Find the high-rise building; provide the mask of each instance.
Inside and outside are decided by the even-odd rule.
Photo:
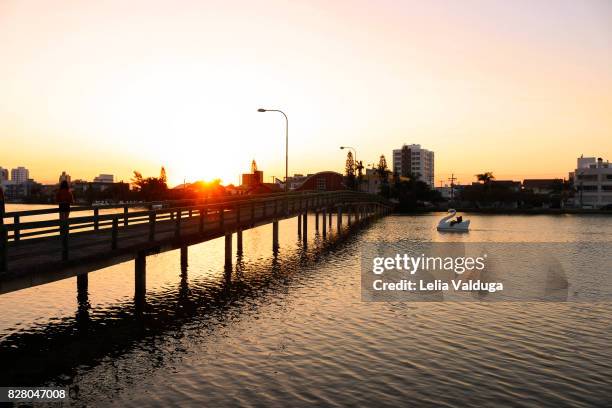
[[[12,184],[22,184],[27,182],[29,178],[29,170],[23,167],[18,167],[11,170],[11,178]]]
[[[0,167],[0,184],[9,180],[9,173],[8,169],[7,169]]]
[[[60,182],[65,181],[70,184],[71,182],[71,176],[64,171],[63,171],[59,177],[59,183],[62,183]]]
[[[608,161],[604,161],[602,158],[586,157],[581,156],[577,161],[577,169],[569,175],[576,189],[576,194],[574,198],[574,202],[576,206],[588,208],[600,208],[606,205],[612,204],[612,166]]]
[[[408,177],[412,175],[418,176],[418,179],[426,183],[432,188],[434,188],[434,152],[421,148],[420,144],[405,144],[399,149],[393,149],[393,172],[403,177]]]

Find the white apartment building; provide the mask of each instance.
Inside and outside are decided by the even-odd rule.
[[[100,174],[100,175],[94,178],[93,182],[96,183],[114,183],[114,176],[110,174]]]
[[[420,180],[428,184],[431,188],[435,188],[434,179],[434,152],[423,148],[422,149],[420,144],[405,144],[399,149],[393,149],[393,172],[398,174],[403,177],[407,177],[410,175],[418,175]]]
[[[23,167],[18,167],[11,170],[11,183],[14,184],[22,184],[27,182],[29,178],[29,170]]]
[[[587,208],[599,208],[612,203],[612,165],[607,161],[604,162],[602,158],[588,157],[581,156],[577,161],[577,167],[575,171],[570,173],[570,177],[573,181],[576,192],[573,203],[577,206]]]

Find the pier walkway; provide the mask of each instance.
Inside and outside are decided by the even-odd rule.
[[[102,207],[73,207],[68,222],[60,222],[57,208],[5,213],[0,219],[0,294],[40,285],[75,276],[79,285],[87,285],[87,273],[126,261],[135,260],[135,291],[144,293],[147,255],[181,248],[181,262],[186,262],[188,246],[225,236],[225,264],[232,266],[232,235],[237,234],[238,251],[242,246],[242,231],[271,223],[273,229],[272,250],[278,250],[278,224],[280,220],[297,217],[299,233],[306,238],[308,226],[308,213],[315,213],[315,229],[325,236],[334,216],[339,232],[344,218],[349,225],[389,213],[391,204],[378,195],[345,191],[329,192],[281,193],[263,196],[250,196],[224,197],[214,200],[188,200],[177,202],[147,203]],[[30,221],[34,217],[44,217],[44,220]]]

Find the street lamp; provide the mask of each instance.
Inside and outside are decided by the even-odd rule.
[[[268,109],[260,108],[256,111],[261,112],[278,112],[282,114],[285,118],[286,122],[286,155],[285,159],[286,163],[285,180],[285,193],[288,192],[288,117],[283,111],[274,109]]]
[[[357,162],[357,155],[356,151],[353,147],[349,146],[340,146],[341,151],[342,150],[345,149],[349,149],[353,150],[354,154],[354,158],[356,164]]]

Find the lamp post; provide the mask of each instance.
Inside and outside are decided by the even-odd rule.
[[[286,121],[286,143],[285,160],[286,164],[285,175],[285,193],[289,192],[288,191],[288,117],[283,111],[275,109],[268,109],[260,108],[259,107],[258,112],[277,112],[281,113],[284,117]]]
[[[340,146],[341,151],[342,150],[345,149],[349,149],[353,150],[354,156],[355,161],[355,166],[357,165],[356,163],[358,162],[357,160],[357,156],[356,149],[350,146]]]

